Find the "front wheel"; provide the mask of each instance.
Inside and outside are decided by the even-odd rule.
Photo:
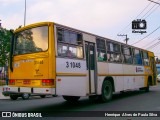
[[[113,89],[111,81],[107,80],[106,79],[103,83],[102,88],[102,93],[101,98],[102,102],[107,102],[111,100],[112,98],[113,93]]]
[[[64,99],[69,102],[76,102],[81,98],[78,96],[63,96]]]
[[[17,100],[18,98],[18,96],[16,95],[10,95],[10,99],[13,100]]]

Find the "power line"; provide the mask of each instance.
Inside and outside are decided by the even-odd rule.
[[[133,45],[137,43],[138,43],[143,40],[149,36],[153,33],[160,28],[160,25],[159,27],[146,36],[140,40],[132,44]],[[154,12],[159,6],[155,8],[146,18]],[[156,4],[155,4],[147,13],[153,8]],[[143,16],[144,17],[146,14]],[[147,0],[149,1],[151,0]],[[160,0],[157,0],[159,1],[160,1]]]
[[[146,16],[156,5],[155,3],[145,14],[141,17],[143,20],[144,16]]]
[[[141,19],[145,19],[148,18],[155,10],[157,10],[157,8],[159,8],[159,6],[156,7],[155,9],[152,10],[152,8],[154,8],[155,5],[154,5],[150,10],[152,10],[152,11],[149,13],[149,11],[142,17]],[[145,18],[143,18],[144,16],[147,15]],[[126,33],[128,33],[130,29]],[[149,14],[147,15],[148,12]],[[159,0],[160,1],[160,0]],[[130,23],[131,24],[131,23]]]
[[[159,46],[160,44],[158,42],[157,43],[156,42],[154,46],[152,46],[153,47],[147,48],[151,50],[154,51],[154,54],[155,52],[159,52]],[[158,44],[157,43],[158,43]],[[156,45],[157,44],[157,45]]]
[[[131,45],[133,45],[138,43],[146,38],[152,34],[160,28],[160,26],[158,27],[149,34],[140,40],[139,40],[136,42]]]
[[[141,17],[141,20],[142,18],[145,17],[144,19],[148,18],[159,6],[157,6],[155,9],[153,9],[156,5],[156,4],[152,6],[152,8],[149,9],[145,14],[145,15],[143,15],[143,17]],[[151,2],[137,16],[135,19],[137,19],[151,5]],[[128,24],[121,32],[119,32],[119,34],[121,33],[124,31],[131,25],[131,23]],[[126,35],[130,31],[131,28],[126,32]],[[160,0],[157,1],[160,1]],[[149,0],[150,1],[150,0]],[[152,9],[153,9],[153,10]],[[152,10],[152,11],[151,10]],[[151,12],[150,11],[151,11]],[[150,12],[150,13],[149,13]],[[149,14],[148,13],[149,13]],[[148,15],[147,14],[148,14]],[[147,16],[146,15],[147,15]],[[146,17],[145,16],[146,16]]]
[[[149,14],[147,15],[147,13],[145,14],[141,19],[143,18],[144,19],[148,18],[154,11],[157,10],[157,8],[159,8],[159,6],[156,7],[155,9],[152,10],[150,13],[148,12]],[[128,29],[128,31],[126,31],[126,34],[131,30],[131,28],[130,29]],[[146,14],[147,16],[145,18],[143,18]],[[131,23],[129,25],[131,25]],[[159,0],[160,1],[160,0]]]
[[[151,3],[151,1],[139,14],[134,18],[136,19],[149,7]],[[119,35],[121,33],[128,28],[131,24],[131,21],[125,28],[118,33]]]
[[[160,5],[160,3],[150,0],[147,1],[149,1]]]
[[[147,48],[145,49],[152,49],[156,47],[156,46],[160,44],[160,41],[158,41],[158,42]]]
[[[141,48],[143,48],[149,45],[156,40],[160,38],[160,35],[159,37],[153,40],[144,46]]]
[[[159,9],[159,7],[158,5],[155,9],[154,8],[152,12],[149,12],[151,13],[147,15],[144,19],[148,18],[158,7]]]

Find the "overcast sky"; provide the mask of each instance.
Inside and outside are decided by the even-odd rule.
[[[51,21],[68,26],[105,37],[113,39],[117,41],[124,42],[125,37],[120,37],[116,34],[127,34],[129,39],[128,44],[132,44],[140,40],[142,40],[134,45],[138,47],[145,48],[152,46],[158,42],[158,37],[160,37],[160,29],[158,29],[152,34],[148,35],[153,31],[160,26],[160,8],[158,4],[152,3],[147,0],[27,0],[27,10],[26,25],[37,22],[46,21]],[[25,0],[0,0],[0,19],[3,27],[9,29],[15,29],[21,25],[24,26],[24,6]],[[132,33],[131,22],[135,19],[145,19],[147,22],[147,27],[146,32],[148,33],[140,34],[136,33]],[[149,50],[153,51],[156,55],[160,57],[160,44]],[[160,2],[160,0],[156,0],[154,1]],[[145,36],[149,35],[148,37]]]

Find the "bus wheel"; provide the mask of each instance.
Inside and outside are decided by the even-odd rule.
[[[45,98],[47,96],[45,95],[40,95],[41,98]]]
[[[63,96],[64,99],[69,102],[76,102],[81,98],[78,96]]]
[[[10,99],[13,100],[17,100],[18,98],[18,96],[16,95],[10,95]]]
[[[111,81],[107,80],[106,79],[103,83],[102,88],[102,93],[101,98],[102,102],[107,102],[112,99],[113,91],[113,89]]]
[[[31,94],[25,93],[22,94],[22,99],[25,100],[29,99],[30,95]]]

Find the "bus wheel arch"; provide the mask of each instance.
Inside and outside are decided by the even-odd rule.
[[[113,95],[114,90],[115,92],[114,81],[112,77],[106,77],[103,82],[102,84],[101,93],[101,101],[103,102],[107,102],[111,100]]]

